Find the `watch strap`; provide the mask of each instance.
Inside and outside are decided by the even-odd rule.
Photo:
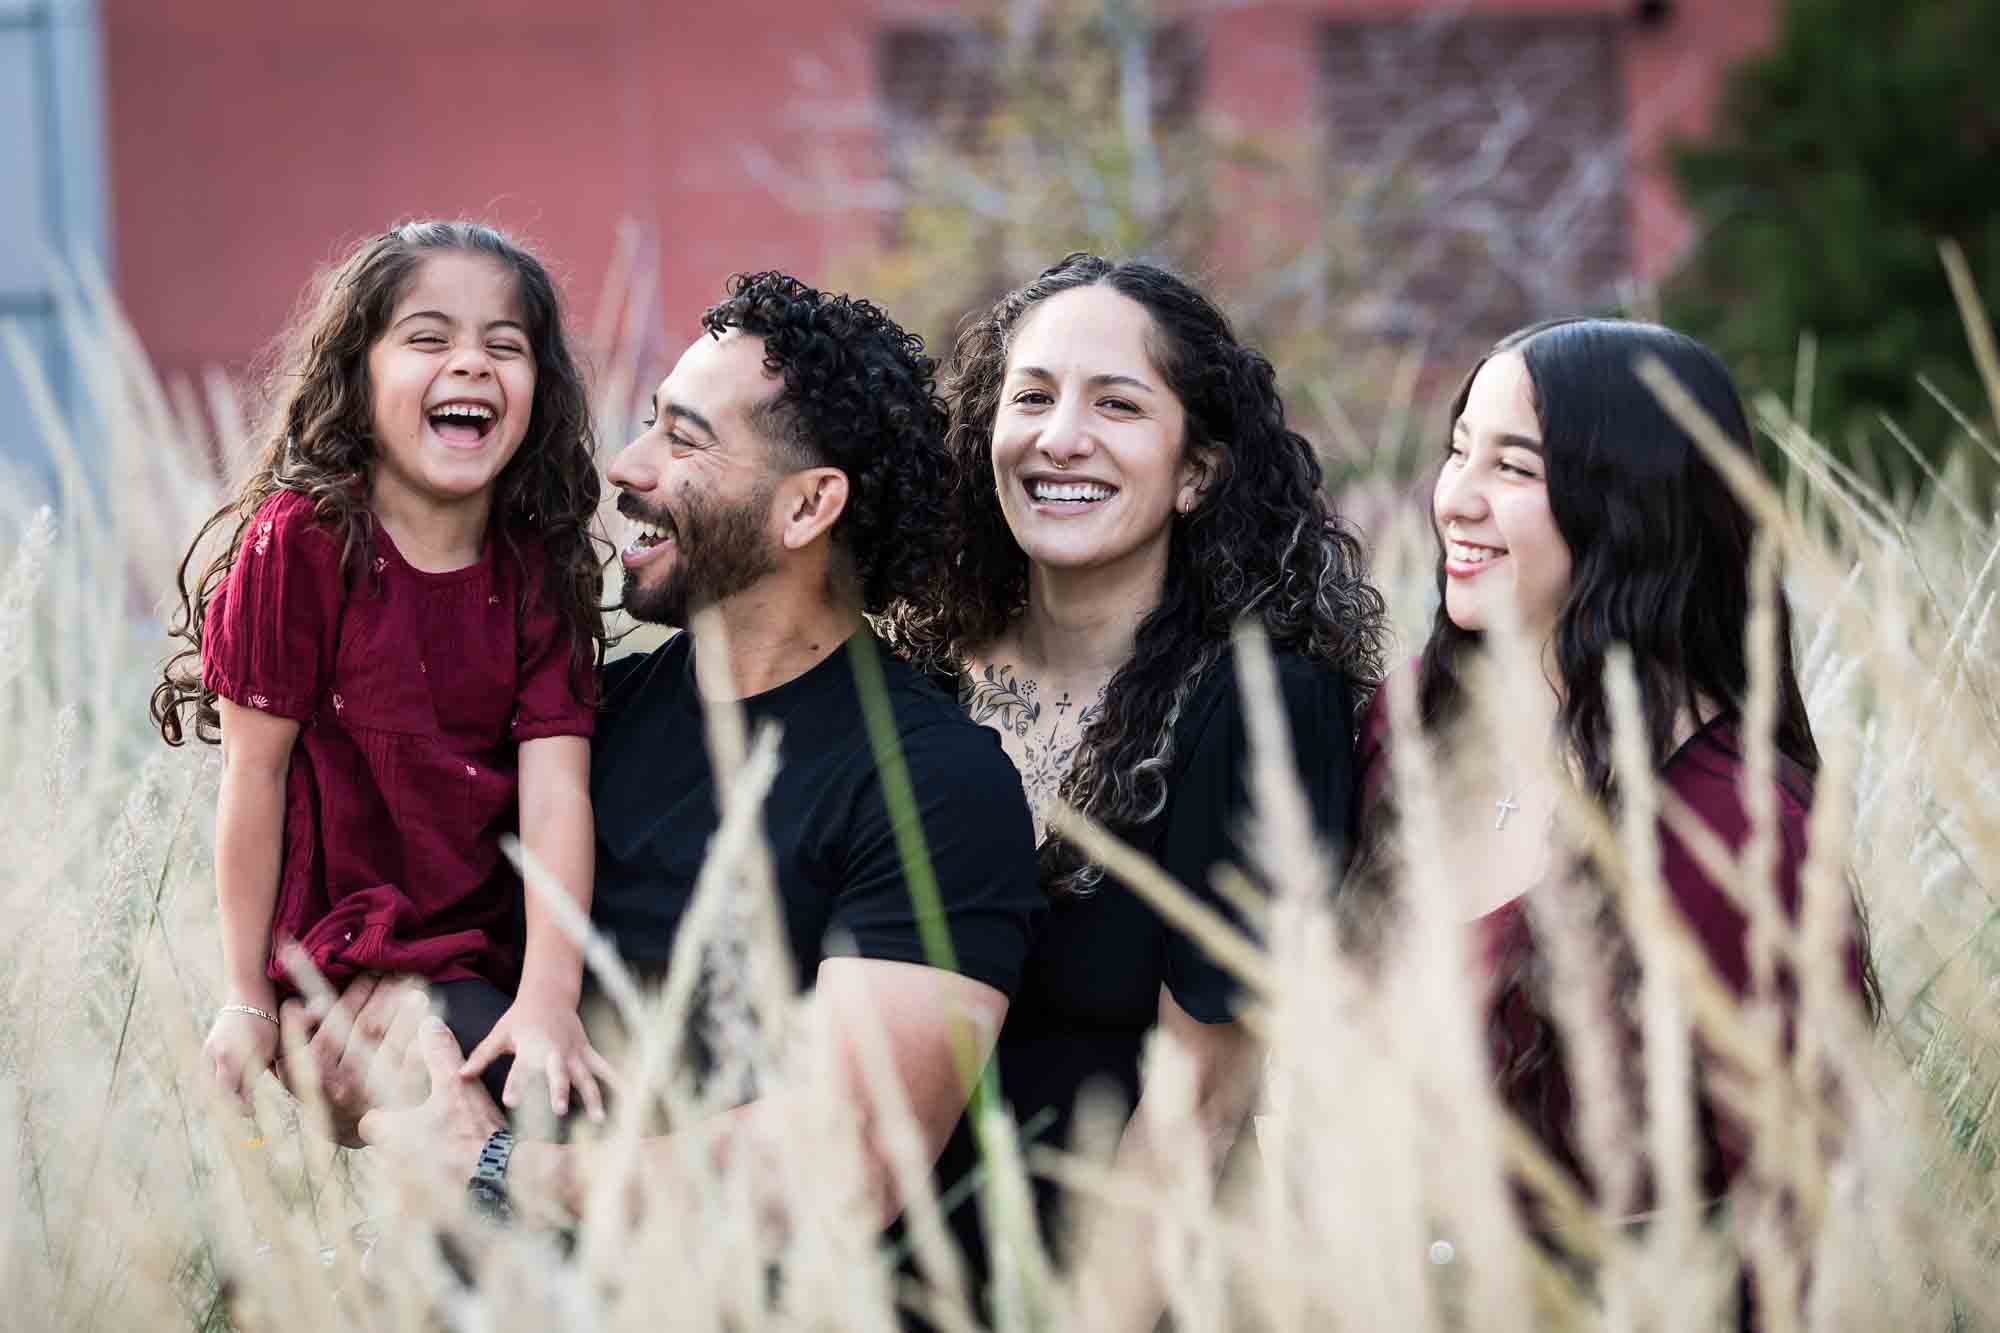
[[[515,1144],[515,1137],[511,1129],[502,1128],[491,1134],[482,1148],[474,1173],[468,1183],[468,1191],[477,1207],[499,1220],[509,1220],[512,1211],[506,1188],[507,1170]]]

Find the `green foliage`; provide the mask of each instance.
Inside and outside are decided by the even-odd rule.
[[[1963,244],[1988,309],[2000,306],[2000,97],[1995,96],[1992,61],[2000,46],[2000,5],[1981,0],[1789,0],[1774,47],[1733,72],[1710,140],[1678,147],[1673,166],[1702,238],[1689,263],[1664,294],[1665,317],[1717,346],[1751,390],[1770,390],[1791,398],[1801,335],[1818,339],[1812,410],[1817,430],[1847,456],[1888,444],[1877,415],[1885,412],[1935,454],[1953,437],[1944,411],[1918,383],[1927,378],[1971,415],[1987,416],[1960,319],[1937,254],[1940,239]]]

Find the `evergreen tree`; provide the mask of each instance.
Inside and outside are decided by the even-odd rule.
[[[1771,390],[1790,400],[1801,334],[1818,339],[1812,410],[1814,431],[1842,453],[1896,451],[1877,422],[1884,412],[1936,455],[1963,439],[1917,380],[1927,376],[1978,422],[1991,420],[1937,249],[1943,237],[1962,244],[1989,312],[2000,312],[2000,102],[1992,67],[2000,46],[2000,4],[1992,0],[1787,0],[1774,47],[1733,72],[1710,140],[1677,147],[1673,167],[1701,236],[1696,251],[1663,295],[1667,318],[1718,346],[1752,389]]]

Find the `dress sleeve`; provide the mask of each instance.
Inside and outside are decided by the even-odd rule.
[[[1175,781],[1162,857],[1163,867],[1194,894],[1236,923],[1241,919],[1212,889],[1211,874],[1217,863],[1231,863],[1248,870],[1251,863],[1241,842],[1249,812],[1247,777],[1249,747],[1235,671],[1230,668],[1218,682],[1222,688]],[[1298,773],[1319,833],[1343,860],[1355,773],[1351,685],[1342,673],[1302,657],[1278,657],[1279,683]],[[1168,929],[1164,981],[1179,1006],[1199,1021],[1213,1023],[1233,1020],[1237,983],[1196,943],[1178,930]]]
[[[589,667],[576,661],[571,638],[556,607],[539,545],[525,548],[529,564],[527,605],[519,628],[519,663],[512,737],[516,743],[550,736],[571,735],[589,737],[594,730],[597,683]]]
[[[244,528],[236,561],[207,609],[202,646],[202,685],[234,703],[303,722],[314,713],[345,594],[341,565],[341,538],[316,520],[311,500],[292,492],[281,492],[262,503]]]
[[[1664,821],[1660,825],[1661,867],[1667,891],[1721,977],[1740,999],[1751,993],[1748,919]],[[1751,833],[1751,821],[1740,790],[1740,758],[1721,747],[1707,747],[1669,766],[1665,783],[1734,855],[1739,856]],[[1773,888],[1786,915],[1797,913],[1800,879],[1806,857],[1807,808],[1783,789],[1779,792],[1778,853]],[[1718,1191],[1737,1175],[1749,1154],[1752,1136],[1747,1127],[1704,1095],[1699,1106],[1710,1155],[1708,1185]],[[1781,965],[1775,979],[1776,994],[1759,997],[1774,999],[1783,1014],[1786,1040],[1789,1045],[1798,992],[1789,968]],[[1858,935],[1849,942],[1849,981],[1860,989]]]
[[[1031,821],[1018,777],[993,734],[985,729],[957,721],[914,729],[901,739],[958,972],[1012,996],[1019,984],[1033,929],[1044,910]],[[828,933],[858,956],[929,965],[881,782],[873,770],[860,786],[848,824],[841,879],[828,923]]]
[[[1718,972],[1740,998],[1749,990],[1748,921],[1724,889],[1709,876],[1687,845],[1662,820],[1659,827],[1663,879],[1669,893]],[[1740,762],[1732,755],[1716,751],[1694,755],[1673,766],[1666,784],[1734,855],[1740,855],[1751,834],[1751,820],[1740,790]],[[1806,853],[1805,830],[1809,812],[1803,804],[1782,789],[1779,793],[1778,850],[1773,886],[1784,914],[1795,917]]]

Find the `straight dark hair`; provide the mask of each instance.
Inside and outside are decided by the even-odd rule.
[[[1683,707],[1699,720],[1704,699],[1727,713],[1740,713],[1749,686],[1745,633],[1752,595],[1748,568],[1756,523],[1724,480],[1634,371],[1642,356],[1657,357],[1732,442],[1748,454],[1754,450],[1750,427],[1732,378],[1714,354],[1696,340],[1661,326],[1611,319],[1567,319],[1535,324],[1504,337],[1469,372],[1451,402],[1450,423],[1463,413],[1474,377],[1492,357],[1516,351],[1526,364],[1541,431],[1550,509],[1573,562],[1569,591],[1556,619],[1552,647],[1563,695],[1559,721],[1587,793],[1607,801],[1614,796],[1609,707],[1601,687],[1608,649],[1627,644],[1632,654],[1652,760],[1661,767],[1673,754],[1675,723]],[[1456,627],[1442,606],[1447,577],[1440,537],[1436,575],[1440,603],[1419,672],[1419,716],[1429,730],[1448,726],[1461,710],[1461,665],[1482,635]],[[1792,608],[1779,589],[1777,748],[1810,779],[1821,764],[1792,659]]]

